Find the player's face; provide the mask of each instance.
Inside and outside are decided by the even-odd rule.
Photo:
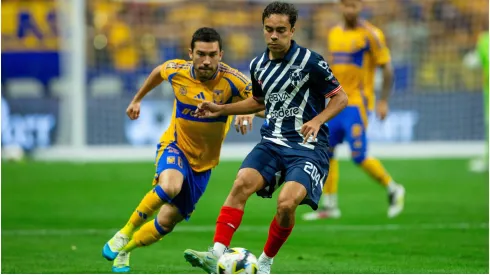
[[[352,23],[356,21],[362,9],[362,5],[361,0],[342,0],[340,3],[340,9],[342,14],[344,18],[348,23]]]
[[[193,62],[194,70],[196,76],[199,80],[204,81],[211,79],[215,73],[221,60],[223,53],[224,52],[220,50],[218,42],[204,42],[198,41],[194,43],[194,50],[189,49],[189,55]]]
[[[291,25],[289,22],[289,18],[287,15],[277,14],[273,14],[264,19],[264,35],[265,41],[269,50],[274,53],[286,52],[289,48],[293,34],[295,29],[291,27]]]

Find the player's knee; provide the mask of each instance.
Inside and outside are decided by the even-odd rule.
[[[286,200],[278,201],[277,210],[278,214],[282,215],[286,215],[288,216],[294,213],[297,207],[297,205],[293,199],[289,199],[291,200]]]
[[[365,152],[361,152],[357,151],[358,152],[353,151],[355,152],[352,152],[352,160],[355,164],[360,165],[366,158],[366,154]]]
[[[164,173],[167,171],[165,171],[160,174],[158,181],[158,184],[165,192],[170,198],[173,198],[179,194],[181,190],[183,182],[183,176],[180,172],[174,173]]]
[[[233,185],[232,192],[233,193],[246,195],[247,197],[251,195],[259,189],[261,188],[257,187],[261,184],[262,177],[261,179],[260,173],[260,179],[257,179],[256,175],[249,173],[251,172],[245,169],[241,169],[238,173]]]

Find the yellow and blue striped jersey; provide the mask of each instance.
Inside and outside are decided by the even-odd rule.
[[[197,118],[192,115],[201,101],[212,101],[218,104],[224,104],[247,98],[252,96],[251,81],[237,70],[223,63],[219,63],[217,71],[211,80],[202,82],[195,78],[192,62],[177,59],[167,61],[162,65],[160,73],[163,78],[171,83],[175,97],[174,106],[170,125],[160,138],[160,143],[164,146],[174,142],[183,151],[193,170],[197,172],[209,170],[218,164],[221,147],[232,120],[231,116],[223,116],[216,118]]]
[[[349,105],[357,106],[364,110],[370,110],[374,109],[375,100],[374,79],[377,66],[391,62],[390,52],[386,45],[384,35],[381,30],[366,21],[362,20],[355,29],[347,29],[340,25],[332,28],[328,35],[328,44],[327,46],[329,63],[333,72],[349,97]]]

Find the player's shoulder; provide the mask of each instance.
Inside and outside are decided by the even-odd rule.
[[[384,34],[381,29],[377,27],[371,23],[365,20],[362,20],[359,24],[361,30],[370,38],[378,40],[382,39],[383,36],[384,38]]]
[[[248,84],[250,81],[247,76],[238,70],[222,62],[220,62],[218,69],[219,73],[220,73],[222,78],[226,78],[235,83],[239,83]]]
[[[184,60],[180,59],[174,59],[166,61],[162,65],[162,71],[165,71],[167,75],[168,75],[179,72],[180,71],[189,71],[192,65],[193,64],[189,61]]]
[[[310,68],[318,66],[319,64],[324,62],[326,63],[323,56],[313,50],[306,48],[304,48],[309,56],[306,66],[308,69],[308,67]]]
[[[344,28],[343,28],[342,24],[338,23],[340,24],[337,24],[330,28],[328,32],[329,35],[335,34],[341,32],[343,32]]]

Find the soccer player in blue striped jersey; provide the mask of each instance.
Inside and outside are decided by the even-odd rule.
[[[292,39],[298,12],[292,3],[274,2],[266,7],[262,15],[263,31],[267,47],[266,51],[252,60],[250,67],[253,97],[238,103],[220,105],[205,101],[199,105],[195,116],[209,118],[234,114],[250,114],[265,110],[265,122],[261,129],[262,139],[249,154],[243,162],[232,188],[218,216],[213,247],[210,251],[203,252],[187,249],[184,253],[185,259],[194,266],[202,267],[207,273],[217,273],[217,261],[230,244],[233,235],[241,223],[245,205],[249,197],[255,193],[263,197],[271,197],[280,183],[284,185],[278,197],[276,214],[271,222],[268,238],[263,251],[258,260],[258,273],[269,273],[274,258],[294,228],[296,208],[301,204],[306,204],[316,211],[329,168],[328,149],[328,126],[324,124],[344,109],[347,104],[347,96],[324,60],[322,56],[306,48],[300,46]],[[326,97],[331,100],[326,104]],[[275,175],[280,170],[280,177]]]

